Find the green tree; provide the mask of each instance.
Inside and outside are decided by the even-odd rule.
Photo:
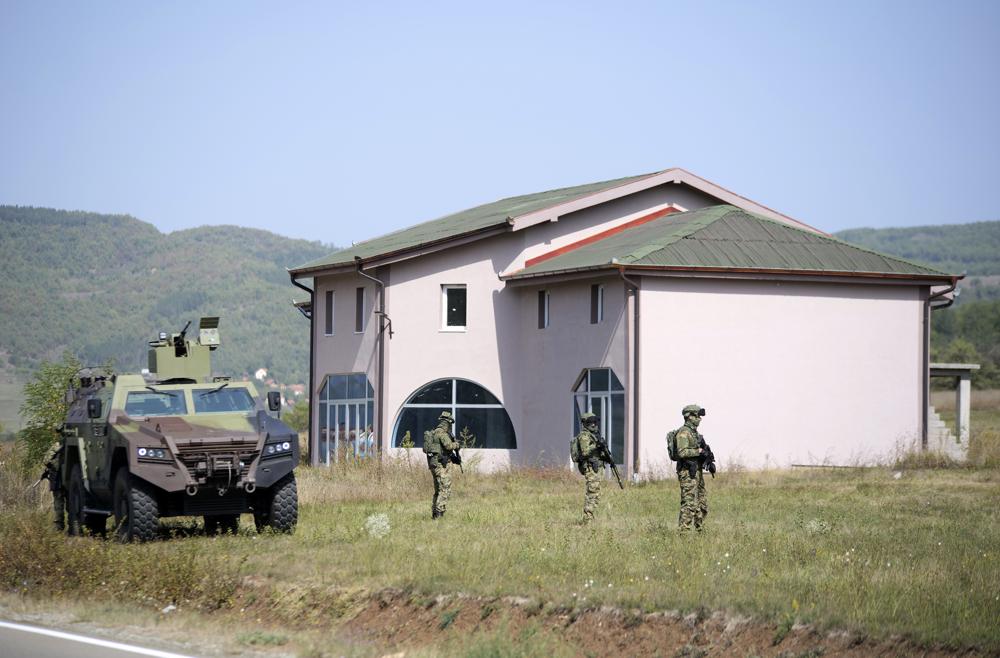
[[[289,427],[297,432],[303,432],[307,430],[309,419],[309,403],[306,401],[300,401],[291,406],[291,408],[282,415],[282,419]]]
[[[40,467],[48,450],[58,437],[57,429],[64,421],[68,406],[66,399],[66,394],[70,380],[82,368],[79,360],[67,351],[58,362],[43,362],[34,374],[32,380],[24,386],[24,398],[20,412],[25,421],[25,426],[19,436],[22,452],[22,466],[28,470]]]

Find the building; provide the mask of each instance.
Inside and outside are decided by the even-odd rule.
[[[932,307],[947,305],[959,277],[847,244],[679,168],[663,172],[504,199],[372,239],[290,270],[293,283],[311,294],[301,307],[311,320],[311,460],[325,464],[335,451],[373,443],[390,452],[409,439],[419,448],[423,433],[445,408],[457,414],[456,431],[468,428],[483,466],[494,468],[514,464],[568,464],[568,446],[584,410],[597,412],[615,457],[630,475],[655,476],[669,470],[664,435],[681,423],[680,408],[695,401],[709,410],[702,428],[723,465],[851,464],[873,461],[902,443],[927,441],[929,319]]]

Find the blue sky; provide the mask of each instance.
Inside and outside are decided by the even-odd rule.
[[[0,203],[133,214],[165,231],[207,224],[237,224],[343,245],[498,198],[679,166],[826,231],[861,226],[898,226],[1000,219],[996,197],[1000,160],[1000,2],[555,2],[287,3],[45,2],[5,0],[0,8]]]

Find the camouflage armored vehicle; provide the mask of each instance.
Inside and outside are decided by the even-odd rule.
[[[293,532],[298,517],[297,490],[293,469],[299,458],[298,435],[275,416],[281,404],[276,391],[260,397],[252,383],[211,376],[210,353],[219,347],[218,317],[201,318],[197,341],[187,338],[188,323],[180,333],[162,334],[148,345],[149,372],[111,376],[91,370],[79,372],[68,392],[70,407],[62,429],[63,447],[60,473],[67,496],[68,533],[78,535],[83,527],[104,534],[111,516],[115,535],[122,541],[153,539],[161,517],[203,515],[206,532],[236,531],[241,513],[252,512],[258,531],[268,527],[281,532]]]

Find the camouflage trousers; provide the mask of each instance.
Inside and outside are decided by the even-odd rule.
[[[681,469],[678,473],[680,488],[680,509],[678,521],[678,527],[682,532],[693,529],[701,531],[708,509],[706,490],[702,470],[698,469],[695,477],[692,477],[687,469]]]
[[[588,523],[594,519],[594,515],[599,503],[601,491],[600,474],[589,464],[585,464],[582,469],[585,480],[585,492],[583,512],[583,522]]]
[[[54,526],[57,531],[62,531],[65,529],[66,499],[64,490],[60,488],[52,491],[53,501]]]
[[[434,493],[432,503],[432,514],[436,515],[443,514],[446,510],[451,488],[451,480],[447,463],[442,464],[440,459],[435,456],[430,456],[428,461],[434,484]]]

